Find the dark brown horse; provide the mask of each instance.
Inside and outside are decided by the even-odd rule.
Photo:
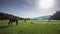
[[[10,18],[12,19],[9,19],[8,25],[14,25],[11,23],[16,22],[16,25],[18,25],[18,19],[14,18]]]

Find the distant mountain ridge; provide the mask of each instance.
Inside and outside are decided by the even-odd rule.
[[[42,16],[34,18],[31,19],[35,20],[48,20],[49,19],[51,15],[45,15],[47,16]]]

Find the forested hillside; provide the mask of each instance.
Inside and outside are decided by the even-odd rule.
[[[0,20],[12,18],[17,18],[23,20],[21,19],[25,19],[24,18],[16,16],[9,14],[1,12],[0,13]]]
[[[55,20],[60,20],[60,11],[55,11],[57,12],[53,14],[50,18],[50,19]]]

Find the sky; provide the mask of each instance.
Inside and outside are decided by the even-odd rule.
[[[9,14],[15,15],[20,17],[23,17],[23,18],[34,18],[34,17],[45,16],[45,15],[53,15],[56,11],[60,10],[60,0],[53,0],[53,1],[51,1],[49,0],[49,2],[48,2],[48,0],[0,0],[0,12],[8,13]],[[44,4],[45,2],[46,4]],[[49,3],[50,2],[50,3]]]

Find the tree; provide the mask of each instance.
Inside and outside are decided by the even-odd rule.
[[[53,14],[49,19],[56,20],[60,20],[60,11],[55,11],[57,12]]]

